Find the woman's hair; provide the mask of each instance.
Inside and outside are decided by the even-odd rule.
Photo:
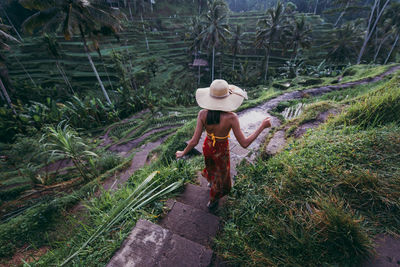
[[[206,123],[207,125],[218,124],[220,123],[220,117],[221,111],[215,110],[208,110],[206,119]]]

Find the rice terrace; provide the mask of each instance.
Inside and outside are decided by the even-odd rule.
[[[0,266],[145,266],[330,266],[395,267],[400,263],[400,0],[47,0],[0,0]]]

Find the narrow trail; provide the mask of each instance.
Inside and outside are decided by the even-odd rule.
[[[206,207],[209,196],[209,191],[204,178],[198,176],[199,185],[187,184],[181,196],[176,199],[167,200],[167,207],[169,211],[159,223],[155,224],[145,220],[139,220],[129,235],[107,265],[107,267],[132,266],[228,266],[216,257],[211,249],[212,241],[218,230],[221,219],[208,211]],[[378,81],[400,69],[400,66],[394,66],[387,71],[375,77],[336,85],[332,85],[285,93],[258,106],[242,111],[238,113],[241,129],[247,135],[254,131],[265,117],[270,116],[272,120],[272,127],[278,127],[281,123],[278,118],[271,116],[268,112],[276,107],[280,102],[302,98],[308,96],[315,96],[355,86]],[[251,161],[255,159],[260,146],[270,130],[266,129],[247,149],[242,148],[234,137],[230,138],[231,168],[234,175],[236,165],[244,159]],[[275,153],[285,145],[284,131],[277,131],[274,136],[278,134],[279,143]],[[381,265],[375,261],[364,266],[393,266],[385,264],[389,261],[383,260]],[[201,153],[205,134],[203,133],[201,140],[195,149]],[[323,122],[329,114],[322,114],[319,123]],[[304,129],[298,131],[305,131],[307,127],[314,127],[319,124],[304,126]],[[381,257],[388,257],[379,251]],[[297,132],[298,136],[302,136],[302,132]],[[274,137],[269,145],[274,144]],[[393,243],[393,239],[388,239]]]

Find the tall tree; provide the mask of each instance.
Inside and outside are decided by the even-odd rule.
[[[215,53],[216,48],[217,48],[223,43],[225,43],[227,37],[230,33],[228,25],[226,22],[227,12],[227,6],[225,0],[208,0],[208,10],[203,17],[203,22],[204,28],[201,34],[203,41],[209,49],[212,49],[212,70],[211,79],[214,80]]]
[[[357,64],[359,64],[364,53],[367,45],[376,27],[376,26],[381,18],[384,11],[387,5],[389,4],[390,0],[386,0],[381,8],[380,7],[380,0],[374,0],[369,17],[367,27],[365,31],[363,44],[362,44],[357,60]]]
[[[296,57],[298,52],[299,48],[303,49],[311,47],[311,43],[312,39],[311,35],[312,31],[310,26],[306,21],[305,17],[301,16],[300,18],[296,18],[294,19],[294,23],[291,23],[291,27],[289,27],[284,31],[289,41],[289,48],[293,48],[293,53],[292,57]]]
[[[43,40],[51,56],[52,56],[56,63],[57,68],[65,83],[69,88],[70,89],[72,94],[74,94],[74,91],[70,82],[65,72],[60,63],[61,55],[60,49],[60,45],[57,41],[55,36],[47,35],[49,34],[44,34]]]
[[[395,37],[393,43],[389,52],[384,62],[384,64],[386,64],[390,58],[391,54],[392,56],[393,51],[397,44],[400,36],[400,3],[396,2],[393,2],[387,10],[385,16],[388,20],[388,24],[392,26],[392,29]]]
[[[189,24],[187,28],[188,30],[185,34],[185,41],[189,42],[189,51],[191,55],[194,54],[196,60],[198,57],[200,52],[202,40],[201,39],[201,34],[203,30],[203,27],[201,23],[200,17],[196,16],[191,18]],[[199,64],[198,69],[198,84],[200,84],[200,71],[201,67]]]
[[[267,80],[269,63],[270,55],[274,42],[278,41],[283,31],[284,26],[285,22],[284,11],[284,7],[282,3],[278,1],[274,9],[268,9],[266,18],[259,20],[257,23],[256,39],[255,43],[256,47],[265,49],[265,65],[264,80]]]
[[[4,56],[0,52],[0,67],[1,71],[0,80],[0,89],[3,96],[7,103],[7,104],[12,111],[14,115],[18,115],[17,114],[15,110],[6,88],[3,82],[3,78],[7,78],[8,77],[4,77],[3,73],[7,73],[7,68],[4,61]],[[1,19],[0,22],[0,48],[2,53],[3,51],[6,50],[10,50],[10,48],[7,42],[11,41],[20,43],[19,42],[16,38],[15,38],[6,32],[12,27],[10,27],[1,23]]]
[[[334,22],[334,27],[336,27],[345,14],[350,9],[350,5],[353,5],[359,2],[359,0],[335,0],[333,4],[334,5],[341,5],[341,8],[338,10],[342,10],[341,11],[335,23]]]
[[[330,50],[327,56],[328,60],[333,62],[338,63],[350,62],[355,59],[356,55],[355,51],[359,50],[359,46],[361,39],[361,33],[359,29],[352,23],[348,23],[335,30],[329,42],[324,46],[330,49]]]
[[[21,5],[28,9],[37,10],[35,14],[26,19],[22,25],[25,31],[31,34],[40,27],[42,32],[61,32],[66,40],[70,40],[74,34],[79,34],[83,44],[84,50],[95,75],[98,81],[105,98],[110,105],[112,104],[106,90],[94,64],[88,46],[87,41],[88,37],[92,42],[95,49],[99,51],[98,41],[99,35],[107,35],[114,34],[117,38],[117,33],[121,28],[121,24],[122,14],[116,9],[111,8],[97,1],[92,2],[87,0],[66,0],[50,1],[28,0],[19,0]]]
[[[236,25],[236,27],[233,33],[232,43],[231,45],[233,58],[232,69],[234,72],[235,68],[235,63],[238,51],[239,52],[240,52],[242,45],[242,40],[244,36],[243,32],[242,31],[240,25]]]

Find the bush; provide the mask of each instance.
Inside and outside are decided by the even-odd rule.
[[[117,154],[110,152],[102,152],[99,157],[95,159],[94,164],[95,168],[94,172],[98,174],[98,175],[103,173],[107,171],[108,170],[112,169],[117,166],[123,162],[123,158],[122,158]]]

